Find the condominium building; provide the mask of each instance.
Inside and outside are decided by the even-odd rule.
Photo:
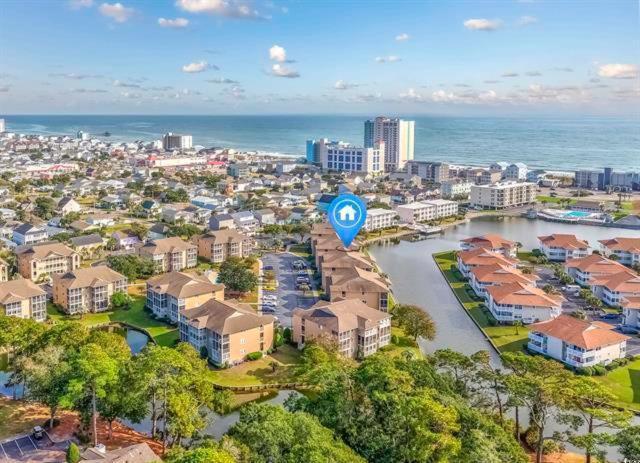
[[[592,322],[565,315],[561,315],[555,319],[530,325],[528,349],[548,356],[573,367],[583,368],[600,364],[606,365],[617,359],[624,358],[626,354],[626,342],[630,338],[614,331],[610,325],[598,322]]]
[[[389,344],[391,335],[391,315],[372,308],[356,298],[333,302],[321,301],[308,309],[297,309],[293,311],[292,324],[292,339],[299,349],[303,349],[307,341],[325,338],[336,343],[341,354],[346,357],[359,359],[374,354],[381,348]]]
[[[40,244],[21,246],[16,249],[18,271],[23,277],[36,281],[47,278],[57,273],[63,273],[75,270],[80,267],[81,259],[79,254],[71,248],[59,242],[53,242]]]
[[[508,240],[497,234],[486,234],[481,236],[473,237],[461,240],[461,250],[466,251],[477,249],[484,249],[501,254],[507,257],[516,257],[517,249],[517,244],[513,241]]]
[[[168,151],[177,150],[184,150],[192,148],[193,144],[192,136],[188,135],[176,134],[170,132],[163,135],[163,149]]]
[[[491,313],[498,322],[510,323],[519,322],[527,324],[548,320],[558,317],[562,312],[562,304],[564,299],[561,295],[547,294],[541,289],[531,285],[518,282],[508,284],[486,287],[488,299],[487,305]]]
[[[462,251],[457,254],[457,267],[464,277],[469,277],[469,274],[473,268],[497,264],[509,267],[516,268],[518,263],[517,259],[504,255],[500,253],[481,248],[478,248],[467,251]]]
[[[230,257],[236,257],[243,258],[249,256],[254,248],[253,240],[249,237],[234,230],[226,229],[210,231],[204,235],[198,237],[196,240],[198,256],[202,257],[213,263],[219,263],[223,262]]]
[[[210,361],[216,365],[231,365],[243,362],[249,353],[258,352],[265,352],[272,347],[274,334],[274,317],[266,315],[258,315],[250,306],[229,301],[220,301],[213,298],[198,307],[180,310],[179,324],[181,341],[190,343],[195,349],[207,356]]]
[[[589,246],[588,242],[578,239],[575,235],[569,234],[554,234],[546,236],[538,236],[539,250],[551,261],[564,262],[570,259],[586,257],[589,253]]]
[[[21,318],[31,318],[37,321],[44,321],[47,315],[46,306],[46,292],[30,280],[26,279],[17,279],[0,283],[0,311],[3,315]]]
[[[9,277],[9,264],[5,261],[1,259],[0,260],[0,282],[8,281]]]
[[[334,250],[325,252],[318,256],[319,267],[320,272],[322,279],[322,288],[328,287],[328,279],[333,273],[344,269],[348,269],[356,267],[368,271],[373,272],[376,268],[374,262],[368,257],[357,251]]]
[[[456,201],[452,201],[444,199],[431,199],[423,202],[426,204],[435,205],[435,218],[438,219],[454,216],[458,214],[458,204]]]
[[[600,183],[600,177],[603,174],[599,171],[591,170],[580,170],[575,172],[574,185],[580,188],[597,189]]]
[[[430,203],[424,202],[412,202],[414,203],[404,204],[397,206],[396,211],[402,222],[412,224],[412,223],[428,221],[436,219],[436,206]]]
[[[630,328],[634,331],[640,332],[640,297],[626,297],[621,301],[622,311],[622,317],[621,324],[626,327]]]
[[[426,181],[432,183],[441,183],[447,181],[449,178],[450,167],[449,163],[412,160],[408,160],[406,166],[407,174],[411,176],[417,176]]]
[[[377,208],[367,210],[367,214],[364,226],[365,231],[373,231],[392,227],[397,224],[397,213],[393,210]]]
[[[629,266],[640,265],[640,238],[633,238],[618,237],[610,239],[604,240],[599,240],[603,254],[608,257],[616,256],[616,260],[622,264]]]
[[[488,185],[475,185],[471,186],[470,205],[473,207],[485,209],[503,209],[523,206],[535,203],[536,197],[536,184],[528,182],[504,182]]]
[[[614,274],[590,279],[589,285],[593,293],[603,301],[606,305],[618,308],[622,307],[626,300],[633,298],[640,297],[640,275],[627,270]]]
[[[374,121],[369,120],[365,122],[365,133],[364,144],[365,148],[373,148],[377,143],[384,142],[384,165],[383,170],[390,172],[404,168],[406,163],[414,158],[414,132],[415,122],[396,118],[376,117]]]
[[[471,287],[478,296],[488,299],[487,288],[491,286],[497,286],[514,283],[520,283],[527,285],[535,286],[539,278],[536,274],[525,274],[516,268],[497,263],[490,265],[475,267],[470,270],[469,277],[469,282]]]
[[[355,267],[345,269],[341,269],[334,272],[327,278],[327,286],[324,288],[332,302],[338,299],[358,299],[372,308],[386,312],[388,309],[388,302],[391,291],[388,284],[379,274]]]
[[[470,194],[472,183],[458,180],[446,180],[441,183],[440,189],[442,198],[447,199],[467,199]]]
[[[211,299],[224,300],[224,285],[214,283],[204,276],[193,275],[175,271],[154,277],[148,280],[146,284],[147,292],[146,305],[157,317],[169,319],[173,323],[178,323],[180,310],[198,307]]]
[[[574,279],[576,283],[584,287],[589,287],[591,279],[609,276],[628,270],[623,265],[615,261],[606,258],[597,254],[592,254],[585,257],[567,260],[564,266],[567,273]]]
[[[62,274],[53,274],[53,302],[61,307],[63,311],[70,315],[89,312],[99,312],[107,310],[111,303],[111,297],[115,292],[127,292],[127,281],[126,277],[106,266],[83,268]]]
[[[165,238],[149,241],[139,249],[140,256],[150,258],[153,262],[157,273],[173,272],[197,266],[197,245],[187,242],[178,237]]]
[[[359,147],[348,144],[326,144],[322,143],[320,146],[320,161],[323,169],[347,172],[358,172],[376,174],[384,172],[385,167],[385,144],[382,142],[370,147]]]

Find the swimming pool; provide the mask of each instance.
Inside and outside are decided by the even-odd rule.
[[[575,218],[584,218],[590,216],[591,214],[590,212],[576,211],[570,211],[563,214],[564,217]]]

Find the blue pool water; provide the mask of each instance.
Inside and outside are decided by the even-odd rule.
[[[579,218],[583,218],[588,216],[592,213],[580,211],[570,211],[563,215],[566,217]]]

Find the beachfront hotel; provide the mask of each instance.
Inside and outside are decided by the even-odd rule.
[[[529,182],[520,182],[510,181],[486,185],[471,185],[470,202],[471,207],[483,209],[504,209],[525,206],[535,203],[536,197],[536,184]]]
[[[373,120],[367,120],[364,124],[364,148],[374,148],[379,142],[384,142],[384,149],[380,146],[384,153],[383,159],[384,163],[383,170],[388,172],[403,169],[408,161],[414,159],[414,134],[415,122],[397,118],[377,117]]]
[[[378,174],[385,171],[385,145],[383,141],[370,147],[358,147],[348,144],[335,144],[331,143],[327,144],[322,143],[320,146],[320,161],[323,169],[332,171],[351,172],[357,172],[373,174]]]

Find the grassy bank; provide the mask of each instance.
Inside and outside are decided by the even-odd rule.
[[[485,307],[482,299],[477,297],[455,266],[456,262],[455,253],[451,251],[433,255],[436,263],[442,271],[449,285],[463,307],[469,314],[500,352],[522,351],[527,342],[528,331],[526,327],[519,327],[507,325],[499,325]]]
[[[640,359],[636,359],[635,361],[631,362],[624,367],[620,367],[608,373],[604,376],[595,376],[594,378],[608,387],[620,400],[616,403],[619,406],[632,409],[640,413]]]

